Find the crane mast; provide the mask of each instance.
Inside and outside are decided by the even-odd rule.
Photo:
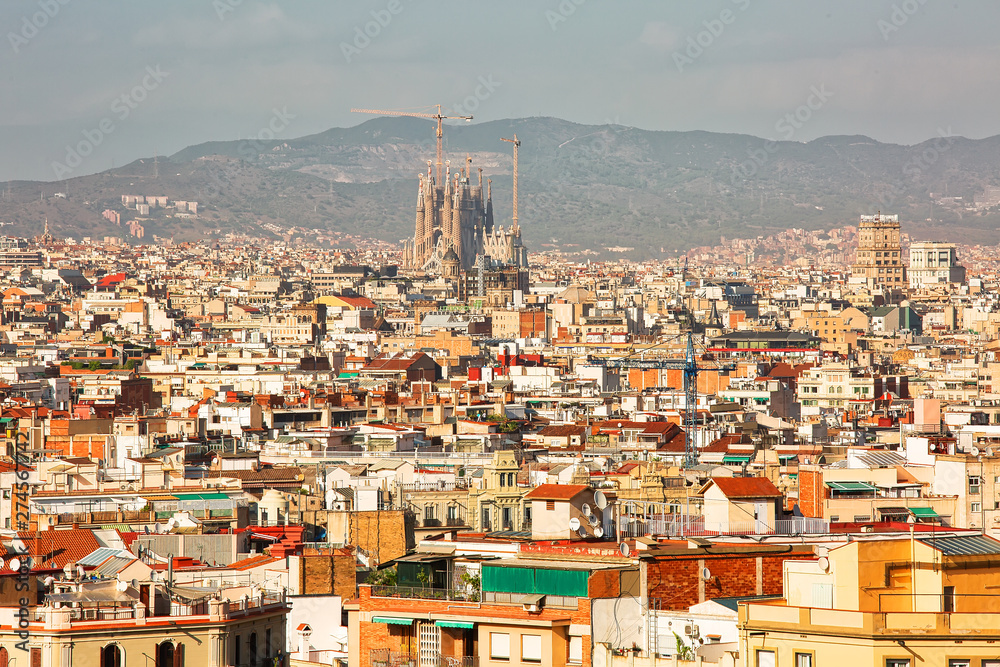
[[[513,139],[501,138],[502,141],[508,142],[513,144],[513,193],[512,216],[512,231],[517,232],[519,228],[518,217],[518,147],[522,144],[515,133]]]
[[[426,113],[389,110],[367,109],[352,108],[351,112],[391,116],[398,116],[436,119],[436,135],[437,183],[441,185],[443,173],[442,169],[443,165],[443,149],[442,145],[443,141],[443,119],[459,119],[469,121],[473,120],[473,116],[447,115],[442,115],[442,104],[434,105],[437,109],[437,113],[430,114]]]

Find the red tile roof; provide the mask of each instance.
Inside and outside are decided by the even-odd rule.
[[[728,478],[718,477],[711,480],[699,491],[701,495],[714,483],[728,499],[733,499],[782,497],[782,493],[777,488],[769,479],[760,477],[738,477]]]
[[[92,530],[80,529],[69,529],[67,530],[47,530],[39,532],[18,532],[17,536],[24,543],[28,553],[32,558],[37,567],[63,567],[67,564],[74,563],[101,547]]]
[[[589,489],[589,485],[577,484],[562,485],[558,484],[542,484],[526,494],[524,497],[533,500],[569,500],[586,490]]]

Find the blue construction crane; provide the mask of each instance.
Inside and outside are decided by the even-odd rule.
[[[697,376],[700,371],[706,370],[729,371],[736,369],[734,365],[707,367],[698,367],[693,338],[693,333],[689,331],[687,335],[687,344],[684,358],[662,359],[650,359],[634,358],[630,355],[614,359],[589,358],[588,362],[608,368],[649,370],[670,369],[679,369],[683,371],[683,378],[685,398],[685,451],[684,464],[686,469],[698,464],[698,451],[695,440],[697,404]]]

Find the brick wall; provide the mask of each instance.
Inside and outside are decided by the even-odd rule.
[[[822,472],[818,470],[808,470],[800,466],[798,476],[798,502],[800,510],[805,517],[823,518],[824,514],[825,487]]]
[[[658,599],[662,609],[685,610],[692,605],[714,598],[762,595],[783,595],[783,562],[788,559],[801,560],[815,558],[810,550],[777,554],[715,555],[710,554],[659,558],[648,563],[647,568],[648,595],[650,599]],[[701,578],[703,568],[709,568],[710,576],[706,581]]]
[[[591,602],[589,598],[581,598],[576,609],[543,607],[539,612],[525,612],[520,604],[497,605],[450,602],[446,600],[434,600],[407,598],[383,598],[371,596],[371,586],[361,584],[358,588],[358,608],[361,613],[369,612],[374,615],[397,616],[435,614],[459,617],[474,623],[494,625],[500,628],[505,627],[504,619],[514,620],[528,618],[539,621],[557,621],[569,618],[571,624],[589,627]],[[388,649],[392,651],[416,652],[417,642],[413,635],[416,626],[396,626],[371,622],[359,622],[359,640],[356,647],[348,647],[351,652],[357,649],[360,667],[369,667],[372,649]],[[477,650],[481,657],[488,650],[489,646],[481,646],[473,639],[473,643],[467,647],[463,644],[459,633],[449,633],[449,641],[455,652],[451,655],[459,655],[459,649],[467,648]],[[553,628],[559,636],[553,639],[553,651],[566,652],[565,629]],[[582,638],[584,648],[583,667],[591,667],[591,637],[585,634]],[[442,649],[444,649],[444,631],[442,637]],[[512,654],[518,650],[512,646]]]
[[[363,549],[377,559],[380,564],[404,555],[408,549],[415,547],[414,528],[413,517],[401,510],[383,510],[381,511],[356,511],[351,513],[350,524],[350,543]]]

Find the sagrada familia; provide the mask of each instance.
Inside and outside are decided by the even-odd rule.
[[[527,249],[522,245],[520,229],[515,221],[508,229],[495,225],[490,182],[486,184],[485,199],[482,170],[478,169],[478,184],[472,184],[472,159],[467,156],[465,167],[453,175],[448,161],[442,185],[437,184],[429,161],[426,175],[420,173],[414,239],[406,241],[403,251],[403,269],[420,270],[432,275],[443,275],[443,260],[454,261],[456,254],[460,270],[468,271],[479,265],[489,269],[499,266],[515,266],[527,269]]]

